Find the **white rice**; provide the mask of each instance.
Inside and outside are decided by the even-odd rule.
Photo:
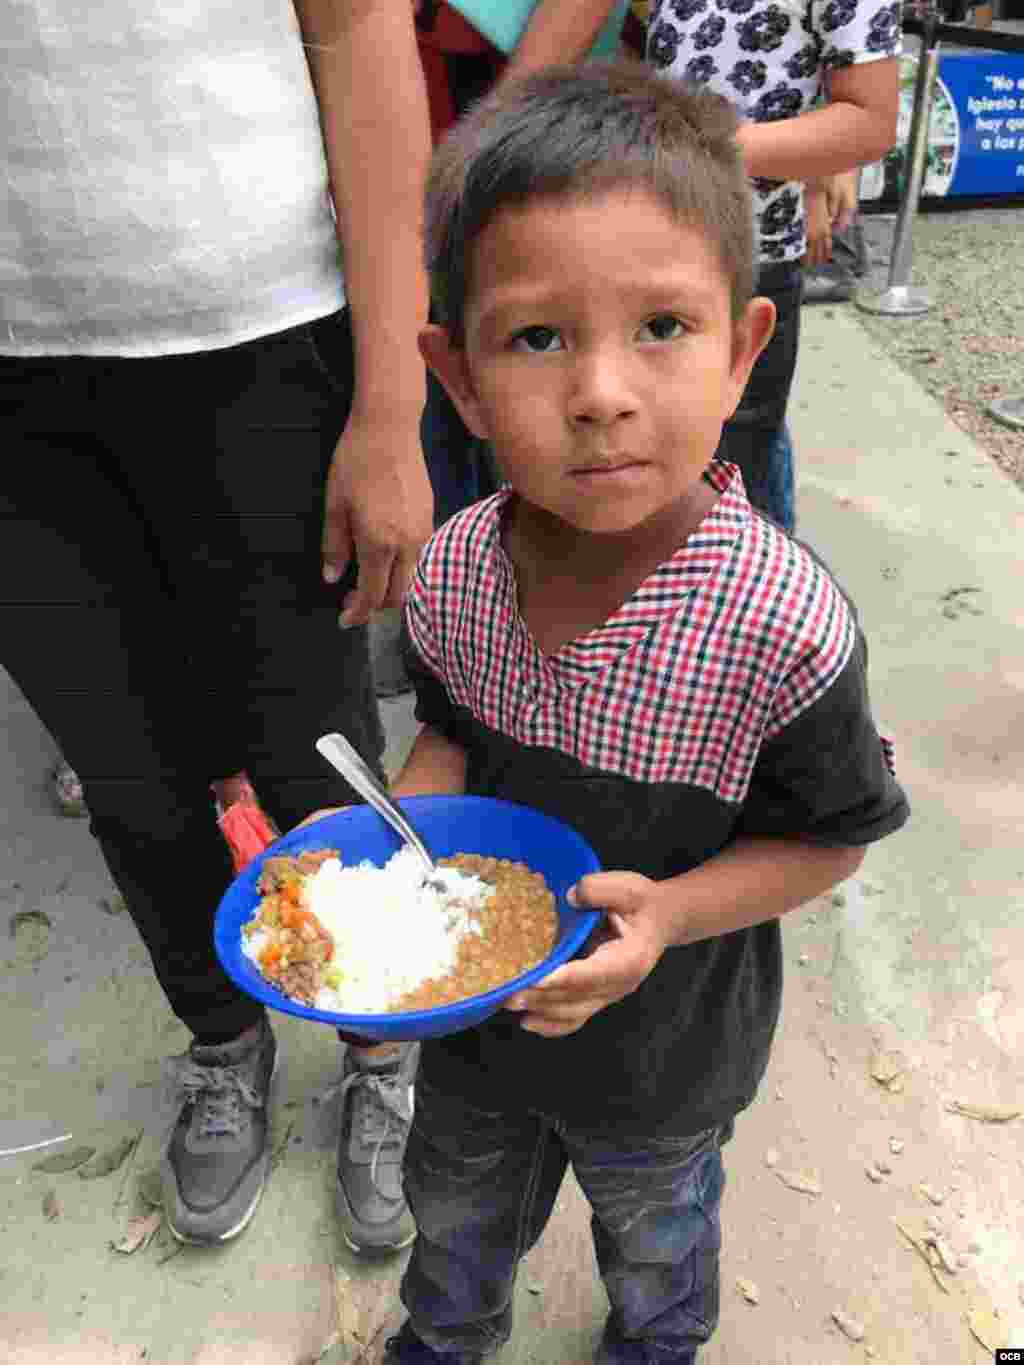
[[[413,850],[403,846],[382,869],[366,861],[346,867],[336,858],[327,859],[304,883],[303,902],[333,937],[334,951],[329,970],[337,968],[341,976],[336,988],[324,986],[317,992],[315,1007],[336,1013],[381,1013],[392,1007],[399,997],[430,979],[447,973],[454,966],[459,945],[467,933],[481,932],[471,915],[494,893],[494,886],[454,868],[437,868],[437,878],[447,889],[443,892],[422,884],[422,866]],[[255,962],[269,937],[265,930],[241,935],[244,954]]]

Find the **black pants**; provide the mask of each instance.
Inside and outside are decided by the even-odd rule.
[[[257,1020],[261,1008],[237,991],[216,962],[210,937],[214,912],[232,871],[212,809],[209,781],[245,768],[271,817],[285,830],[318,807],[355,799],[311,746],[329,728],[342,731],[378,767],[384,741],[373,693],[366,628],[339,630],[336,604],[352,578],[330,590],[320,581],[320,548],[323,479],[351,400],[351,343],[344,314],[230,349],[156,359],[0,359],[0,662],[6,667],[81,778],[95,836],[137,926],[174,1013],[198,1036],[229,1036]]]
[[[757,294],[772,299],[777,313],[775,331],[755,365],[734,417],[724,426],[718,456],[740,467],[750,503],[790,531],[793,526],[793,479],[791,446],[784,434],[786,410],[797,362],[803,273],[795,262],[760,267],[756,288]]]

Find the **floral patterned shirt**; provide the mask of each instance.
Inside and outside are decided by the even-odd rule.
[[[897,56],[901,51],[901,3],[882,0],[653,0],[648,30],[647,57],[654,66],[676,77],[703,85],[728,98],[744,117],[756,123],[791,118],[812,108],[823,94],[825,76],[831,69]],[[799,259],[806,250],[802,184],[757,178],[753,182],[759,241],[759,260],[763,264]]]

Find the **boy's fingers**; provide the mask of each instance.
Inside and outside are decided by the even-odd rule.
[[[568,964],[539,985],[511,997],[505,1007],[512,1010],[538,1011],[544,1013],[567,1006],[576,1007],[584,1000],[596,999],[609,1000],[618,997],[623,986],[633,980],[635,974],[631,964],[611,961],[600,950],[592,957]]]
[[[631,872],[588,873],[573,886],[566,896],[570,904],[578,908],[614,910],[627,915],[638,910],[650,895],[652,884],[649,878]]]

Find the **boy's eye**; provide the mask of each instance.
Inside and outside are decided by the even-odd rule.
[[[684,325],[679,318],[669,314],[655,316],[647,321],[641,329],[641,336],[646,333],[649,338],[659,342],[675,340],[684,335],[686,330]]]
[[[512,344],[515,349],[533,352],[550,352],[561,348],[561,339],[558,333],[551,328],[540,325],[534,325],[523,329],[513,337]]]

